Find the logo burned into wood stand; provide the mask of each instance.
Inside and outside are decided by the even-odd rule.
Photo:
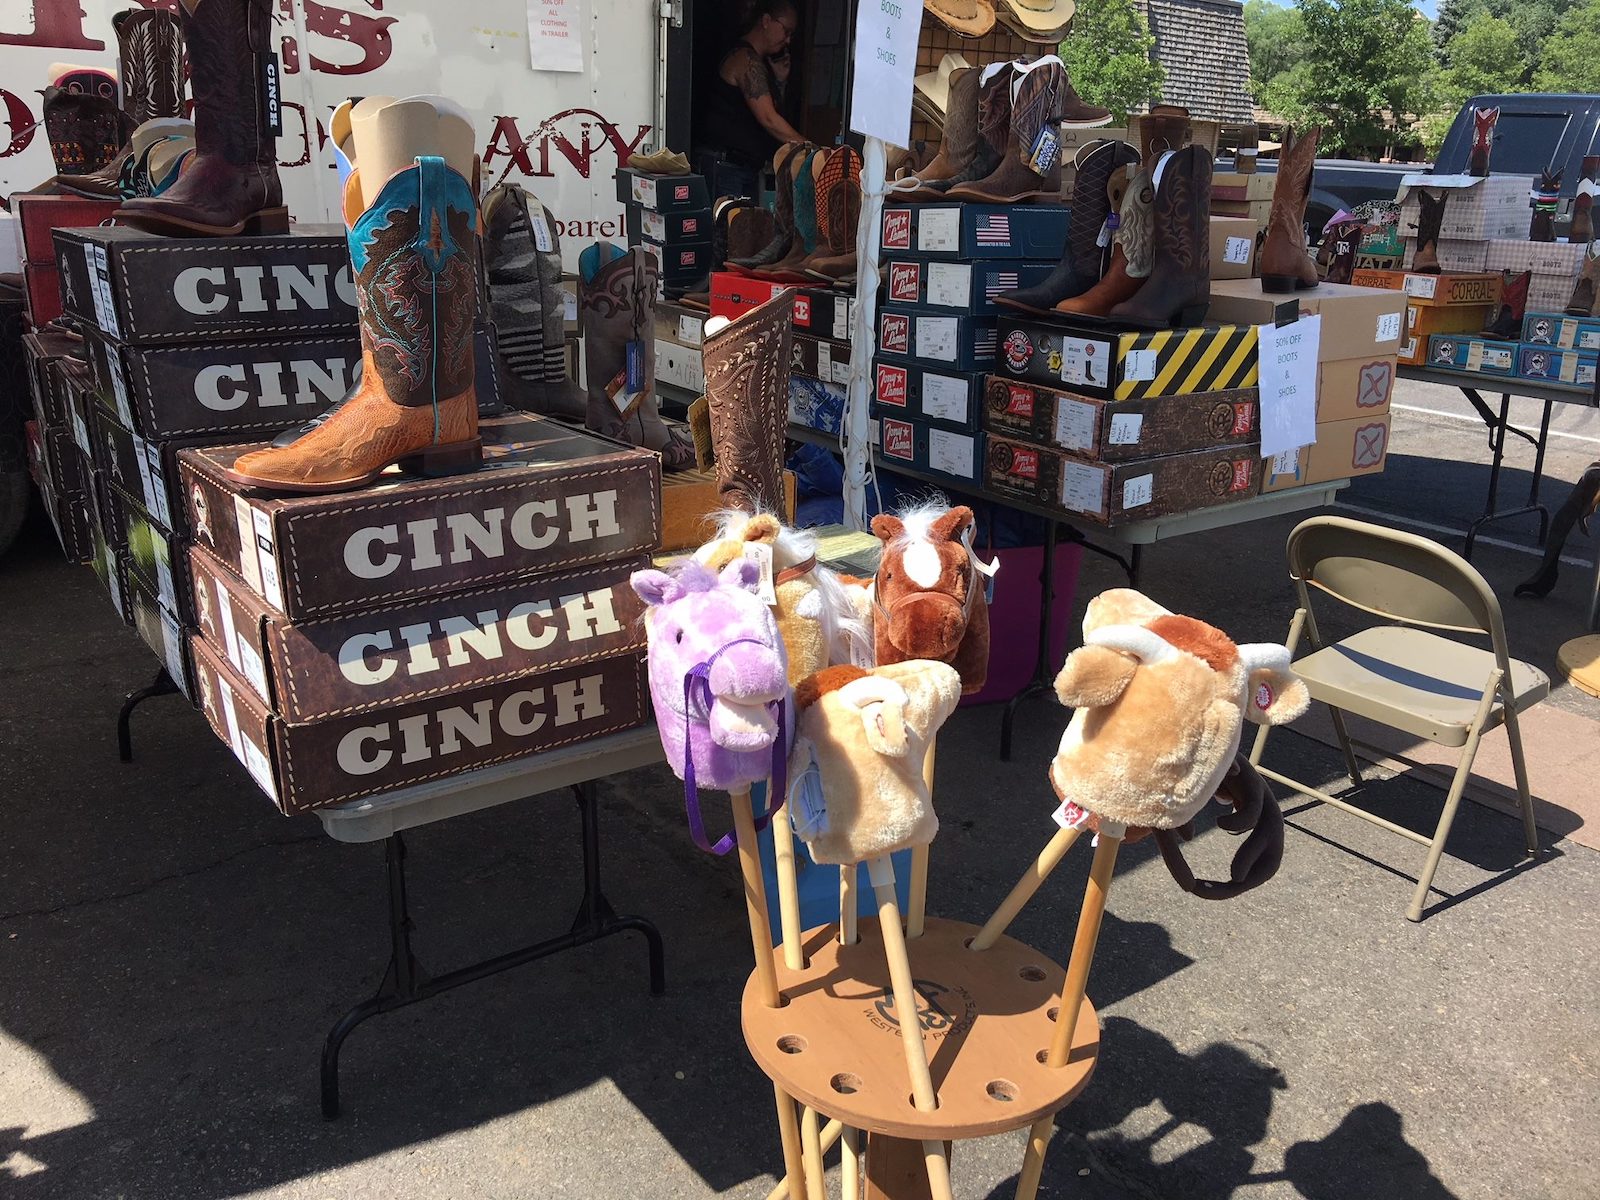
[[[923,1034],[938,1039],[969,1030],[975,1020],[977,1009],[976,1001],[966,989],[959,986],[949,986],[933,980],[915,979],[913,983],[918,1022]],[[881,1030],[899,1036],[901,1032],[892,992],[886,989],[867,998],[872,1003],[862,1012],[869,1022]]]

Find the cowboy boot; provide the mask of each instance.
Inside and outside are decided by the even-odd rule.
[[[1323,245],[1328,252],[1325,272],[1322,277],[1325,283],[1348,285],[1352,277],[1359,248],[1363,226],[1360,221],[1341,222],[1325,233]]]
[[[1267,225],[1266,239],[1258,259],[1263,292],[1278,294],[1317,287],[1318,277],[1306,244],[1305,217],[1320,128],[1313,127],[1286,141],[1281,153]]]
[[[288,212],[284,205],[267,105],[260,82],[262,61],[270,52],[272,0],[180,0],[180,14],[189,55],[194,93],[197,153],[177,183],[161,196],[131,199],[116,211],[119,221],[154,232],[180,236],[222,236],[277,233],[288,231]]]
[[[932,161],[914,175],[897,181],[889,190],[890,198],[907,199],[931,183],[952,178],[966,168],[976,152],[979,140],[978,100],[981,71],[977,68],[960,68],[951,73],[945,118],[939,148]]]
[[[1449,193],[1441,193],[1436,199],[1423,189],[1417,192],[1420,212],[1415,250],[1410,270],[1416,273],[1439,274],[1441,269],[1437,254],[1437,244]]]
[[[1591,213],[1594,197],[1600,188],[1596,178],[1600,176],[1600,156],[1584,156],[1581,165],[1581,176],[1574,201],[1568,238],[1569,242],[1588,242],[1594,237]]]
[[[554,221],[541,204],[518,184],[504,183],[491,190],[482,205],[484,258],[487,272],[490,315],[496,331],[498,376],[501,394],[512,408],[582,421],[586,415],[586,400],[565,371],[564,305],[560,286],[561,252]]]
[[[830,157],[823,181],[826,222],[826,241],[833,253],[824,255],[820,251],[802,269],[812,279],[826,283],[834,283],[854,274],[857,267],[856,245],[862,198],[860,179],[862,163],[861,155],[849,146],[841,147]]]
[[[1531,190],[1530,197],[1533,214],[1530,223],[1529,240],[1537,242],[1555,242],[1554,223],[1556,214],[1559,209],[1561,180],[1564,170],[1551,171],[1543,169]]]
[[[1499,306],[1493,320],[1483,331],[1484,336],[1504,340],[1520,340],[1532,274],[1528,270],[1513,278],[1511,271],[1504,271]]]
[[[932,180],[925,185],[920,199],[942,199],[955,187],[987,178],[1000,164],[1009,142],[1012,103],[1011,83],[1017,67],[1013,62],[1000,62],[978,70],[977,134],[973,152],[965,167],[949,178]]]
[[[1151,179],[1155,189],[1154,230],[1155,250],[1149,278],[1134,297],[1110,309],[1109,319],[1147,327],[1194,326],[1203,320],[1210,298],[1209,222],[1212,160],[1204,146],[1190,145],[1162,157]]]
[[[1192,141],[1192,125],[1189,110],[1184,106],[1172,104],[1157,104],[1150,111],[1139,118],[1138,130],[1142,160],[1152,163],[1157,156],[1165,152],[1179,149]]]
[[[1119,215],[1110,262],[1105,274],[1096,284],[1080,295],[1058,303],[1055,308],[1056,313],[1102,319],[1116,306],[1132,298],[1139,290],[1152,269],[1154,249],[1154,189],[1145,166],[1129,164],[1113,171],[1108,188],[1110,205]]]
[[[1137,153],[1128,143],[1105,140],[1090,143],[1077,166],[1067,242],[1060,264],[1049,276],[1033,287],[1000,293],[994,303],[1044,316],[1060,302],[1083,294],[1100,279],[1103,249],[1101,240],[1111,214],[1119,212],[1108,191],[1113,171],[1137,162]],[[1113,233],[1118,222],[1110,222]]]
[[[63,189],[60,181],[99,172],[115,159],[129,129],[115,99],[90,91],[79,91],[51,85],[43,91],[42,118],[57,172],[55,177],[34,191],[49,194]]]
[[[361,295],[362,376],[358,389],[329,418],[288,445],[255,451],[237,458],[227,475],[243,487],[294,493],[340,492],[374,482],[391,463],[428,476],[474,471],[481,463],[472,330],[477,308],[478,209],[470,183],[442,159],[425,155],[387,181],[373,204],[362,212],[359,167],[345,188],[344,209],[356,288]]]
[[[1060,140],[1060,110],[1066,73],[1060,58],[1051,54],[1015,71],[1011,87],[1011,116],[1005,149],[998,165],[987,177],[951,188],[946,194],[949,198],[994,203],[1011,203],[1061,191]]]
[[[1473,108],[1474,130],[1473,144],[1469,154],[1468,175],[1476,177],[1487,177],[1490,172],[1490,158],[1492,150],[1493,131],[1500,115],[1499,106],[1492,109]]]
[[[708,322],[703,348],[704,370],[719,493],[723,506],[754,512],[786,513],[786,497],[783,481],[783,453],[788,423],[788,402],[792,348],[794,293],[786,290],[733,321],[719,324],[719,318]]]
[[[775,282],[810,283],[809,277],[803,274],[804,266],[813,258],[833,253],[824,241],[825,195],[821,185],[829,161],[837,151],[830,149],[810,147],[796,159],[794,201],[794,218],[796,235],[787,254],[768,266],[750,269],[747,273],[758,278]]]
[[[578,300],[586,366],[587,396],[585,423],[590,430],[660,453],[664,471],[691,470],[695,464],[694,446],[674,437],[660,417],[655,382],[655,304],[661,270],[654,254],[642,246],[626,250],[602,244],[584,251]],[[600,260],[597,269],[590,269],[589,258]]]
[[[1059,125],[1066,128],[1097,128],[1110,124],[1113,115],[1110,109],[1090,104],[1077,93],[1064,66],[1060,92]]]
[[[789,253],[796,235],[795,224],[795,168],[800,154],[809,148],[807,144],[790,142],[779,147],[774,156],[774,176],[775,190],[774,217],[775,229],[772,239],[764,248],[748,256],[731,256],[726,262],[730,269],[765,267],[781,260]]]
[[[1581,270],[1565,312],[1570,315],[1587,317],[1595,314],[1600,296],[1600,247],[1600,241],[1590,241],[1586,246]]]
[[[1533,575],[1516,586],[1514,596],[1543,598],[1551,592],[1558,581],[1561,560],[1566,541],[1575,525],[1586,535],[1588,518],[1594,514],[1600,501],[1600,462],[1596,462],[1586,469],[1552,519],[1540,567]]]

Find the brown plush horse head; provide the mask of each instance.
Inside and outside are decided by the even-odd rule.
[[[872,531],[884,544],[874,588],[876,602],[875,637],[878,666],[915,659],[926,659],[948,663],[959,672],[964,695],[981,691],[986,681],[990,640],[987,603],[970,544],[975,517],[967,506],[951,508],[928,506],[897,515],[881,514],[872,520]]]

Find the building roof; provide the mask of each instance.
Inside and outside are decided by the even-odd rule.
[[[1162,101],[1187,107],[1192,117],[1230,124],[1249,123],[1255,116],[1242,4],[1237,0],[1138,0],[1156,42],[1155,56],[1166,72]]]

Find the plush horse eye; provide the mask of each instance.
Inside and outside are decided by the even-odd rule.
[[[680,629],[675,632],[674,638],[675,642],[681,644],[683,637],[683,631]]]

